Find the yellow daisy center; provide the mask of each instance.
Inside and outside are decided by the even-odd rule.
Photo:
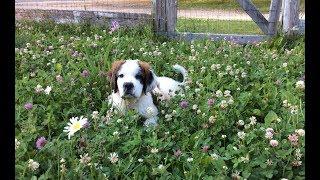
[[[81,123],[79,122],[74,122],[76,123],[72,124],[71,128],[73,131],[77,131],[81,129]]]

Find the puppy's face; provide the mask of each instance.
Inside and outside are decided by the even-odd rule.
[[[111,81],[112,87],[114,92],[118,92],[121,98],[125,99],[129,99],[138,98],[142,95],[153,90],[156,85],[155,76],[150,67],[148,63],[136,60],[129,60],[125,61],[115,61],[112,65],[112,67],[108,74]]]

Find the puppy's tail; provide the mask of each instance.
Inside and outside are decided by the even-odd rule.
[[[181,84],[185,84],[186,79],[188,75],[188,73],[186,69],[180,65],[176,64],[173,66],[173,67],[176,72],[181,73],[183,77],[183,82],[182,80]]]

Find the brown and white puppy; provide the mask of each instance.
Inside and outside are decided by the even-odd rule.
[[[156,93],[161,95],[165,97],[172,91],[176,91],[180,89],[180,86],[184,84],[184,80],[183,82],[179,82],[167,77],[157,77],[153,71],[148,63],[142,61],[136,60],[127,60],[125,61],[121,60],[113,62],[111,69],[108,73],[109,78],[111,82],[112,89],[112,93],[109,97],[109,102],[113,107],[117,108],[120,112],[125,113],[129,109],[134,109],[138,111],[146,120],[143,124],[147,126],[152,125],[157,125],[158,108],[154,105],[151,93]],[[174,68],[178,71],[183,74],[184,78],[187,76],[186,70],[180,65],[175,65]]]

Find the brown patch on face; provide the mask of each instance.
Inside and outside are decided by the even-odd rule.
[[[112,89],[116,92],[118,91],[117,80],[117,74],[120,68],[125,62],[126,61],[120,60],[116,61],[115,60],[112,64],[111,68],[108,72],[108,77],[111,83],[111,85]]]
[[[143,92],[146,93],[147,86],[151,84],[154,79],[154,78],[151,71],[151,66],[149,65],[150,64],[142,61],[139,61],[138,63],[141,69],[142,75]]]

